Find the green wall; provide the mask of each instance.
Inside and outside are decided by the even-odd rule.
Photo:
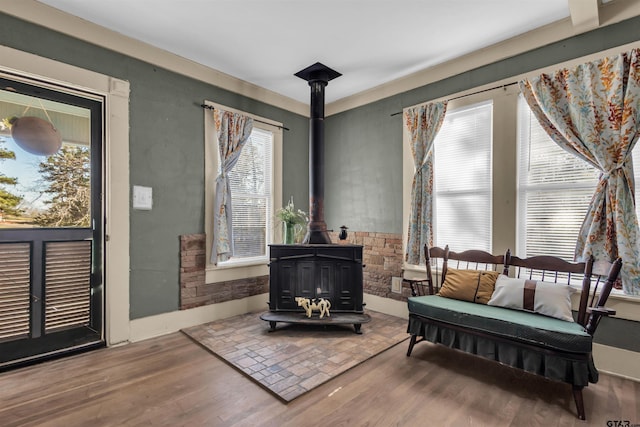
[[[179,306],[179,235],[204,232],[204,127],[203,110],[199,106],[205,99],[281,122],[291,130],[284,132],[284,148],[283,197],[286,201],[291,195],[304,206],[308,199],[308,119],[304,117],[166,70],[145,62],[99,47],[0,13],[0,41],[3,45],[125,80],[130,82],[130,184],[153,187],[153,211],[131,210],[130,229],[130,319],[178,310]]]
[[[325,133],[325,174],[326,178],[325,199],[325,218],[328,228],[337,230],[342,225],[346,225],[350,230],[395,233],[401,233],[402,218],[402,115],[391,116],[393,112],[402,111],[402,104],[399,97],[394,97],[326,118]]]

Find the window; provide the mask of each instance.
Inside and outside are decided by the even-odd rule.
[[[216,178],[219,172],[219,157],[216,134],[211,110],[204,109],[205,133],[205,223],[207,258],[207,283],[212,283],[258,276],[268,274],[268,245],[274,242],[274,207],[281,206],[282,144],[282,129],[280,123],[221,105],[206,101],[205,105],[247,115],[255,119],[251,136],[246,143],[234,168],[228,175],[231,188],[235,255],[230,259],[217,265],[210,263],[211,247],[213,240],[213,208]]]
[[[519,154],[518,185],[519,200],[518,215],[517,252],[523,256],[554,255],[570,261],[574,261],[574,252],[578,234],[599,179],[600,171],[581,159],[559,147],[547,134],[534,116],[524,98],[521,94],[518,98],[518,150]],[[632,152],[637,197],[638,182],[640,182],[640,145],[636,144]],[[640,216],[640,207],[636,202],[636,214]]]
[[[448,244],[451,250],[480,249],[491,252],[492,214],[492,102],[488,101],[453,110],[447,112],[442,126],[434,142],[434,164],[435,244],[442,247]]]
[[[573,262],[577,237],[598,181],[599,171],[586,162],[561,148],[551,139],[532,113],[523,96],[520,94],[518,101],[518,145],[519,149],[518,186],[517,253],[521,256],[554,255]]]
[[[268,221],[273,212],[271,180],[273,133],[270,131],[254,127],[250,138],[246,143],[236,164],[233,169],[228,175],[232,196],[233,231],[235,251],[234,257],[229,261],[247,259],[257,257],[265,257],[267,253],[267,244],[270,240],[272,221]]]

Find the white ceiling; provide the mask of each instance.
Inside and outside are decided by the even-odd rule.
[[[332,102],[422,70],[570,16],[568,3],[574,0],[245,0],[38,0],[43,3],[120,33],[288,97],[306,103],[309,98],[308,84],[292,74],[319,61],[344,75],[330,82],[326,90],[326,102]]]

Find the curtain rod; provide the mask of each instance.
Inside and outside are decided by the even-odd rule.
[[[448,102],[451,101],[462,98],[478,94],[497,89],[504,88],[517,84],[518,84],[517,80],[516,82],[507,83],[502,85],[497,86],[481,90],[467,94],[463,95],[461,95],[451,98],[447,99]],[[390,116],[394,116],[397,115],[402,114],[402,111],[391,114]]]
[[[290,129],[284,126],[275,124],[257,119],[253,118],[252,117],[253,121],[273,126],[284,130],[289,131]],[[213,106],[208,105],[204,104],[200,104],[201,107],[207,109],[211,110],[215,110],[215,107]]]

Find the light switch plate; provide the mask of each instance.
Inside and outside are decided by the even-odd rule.
[[[133,185],[133,208],[139,210],[151,210],[153,205],[152,191],[152,187],[148,187]]]

